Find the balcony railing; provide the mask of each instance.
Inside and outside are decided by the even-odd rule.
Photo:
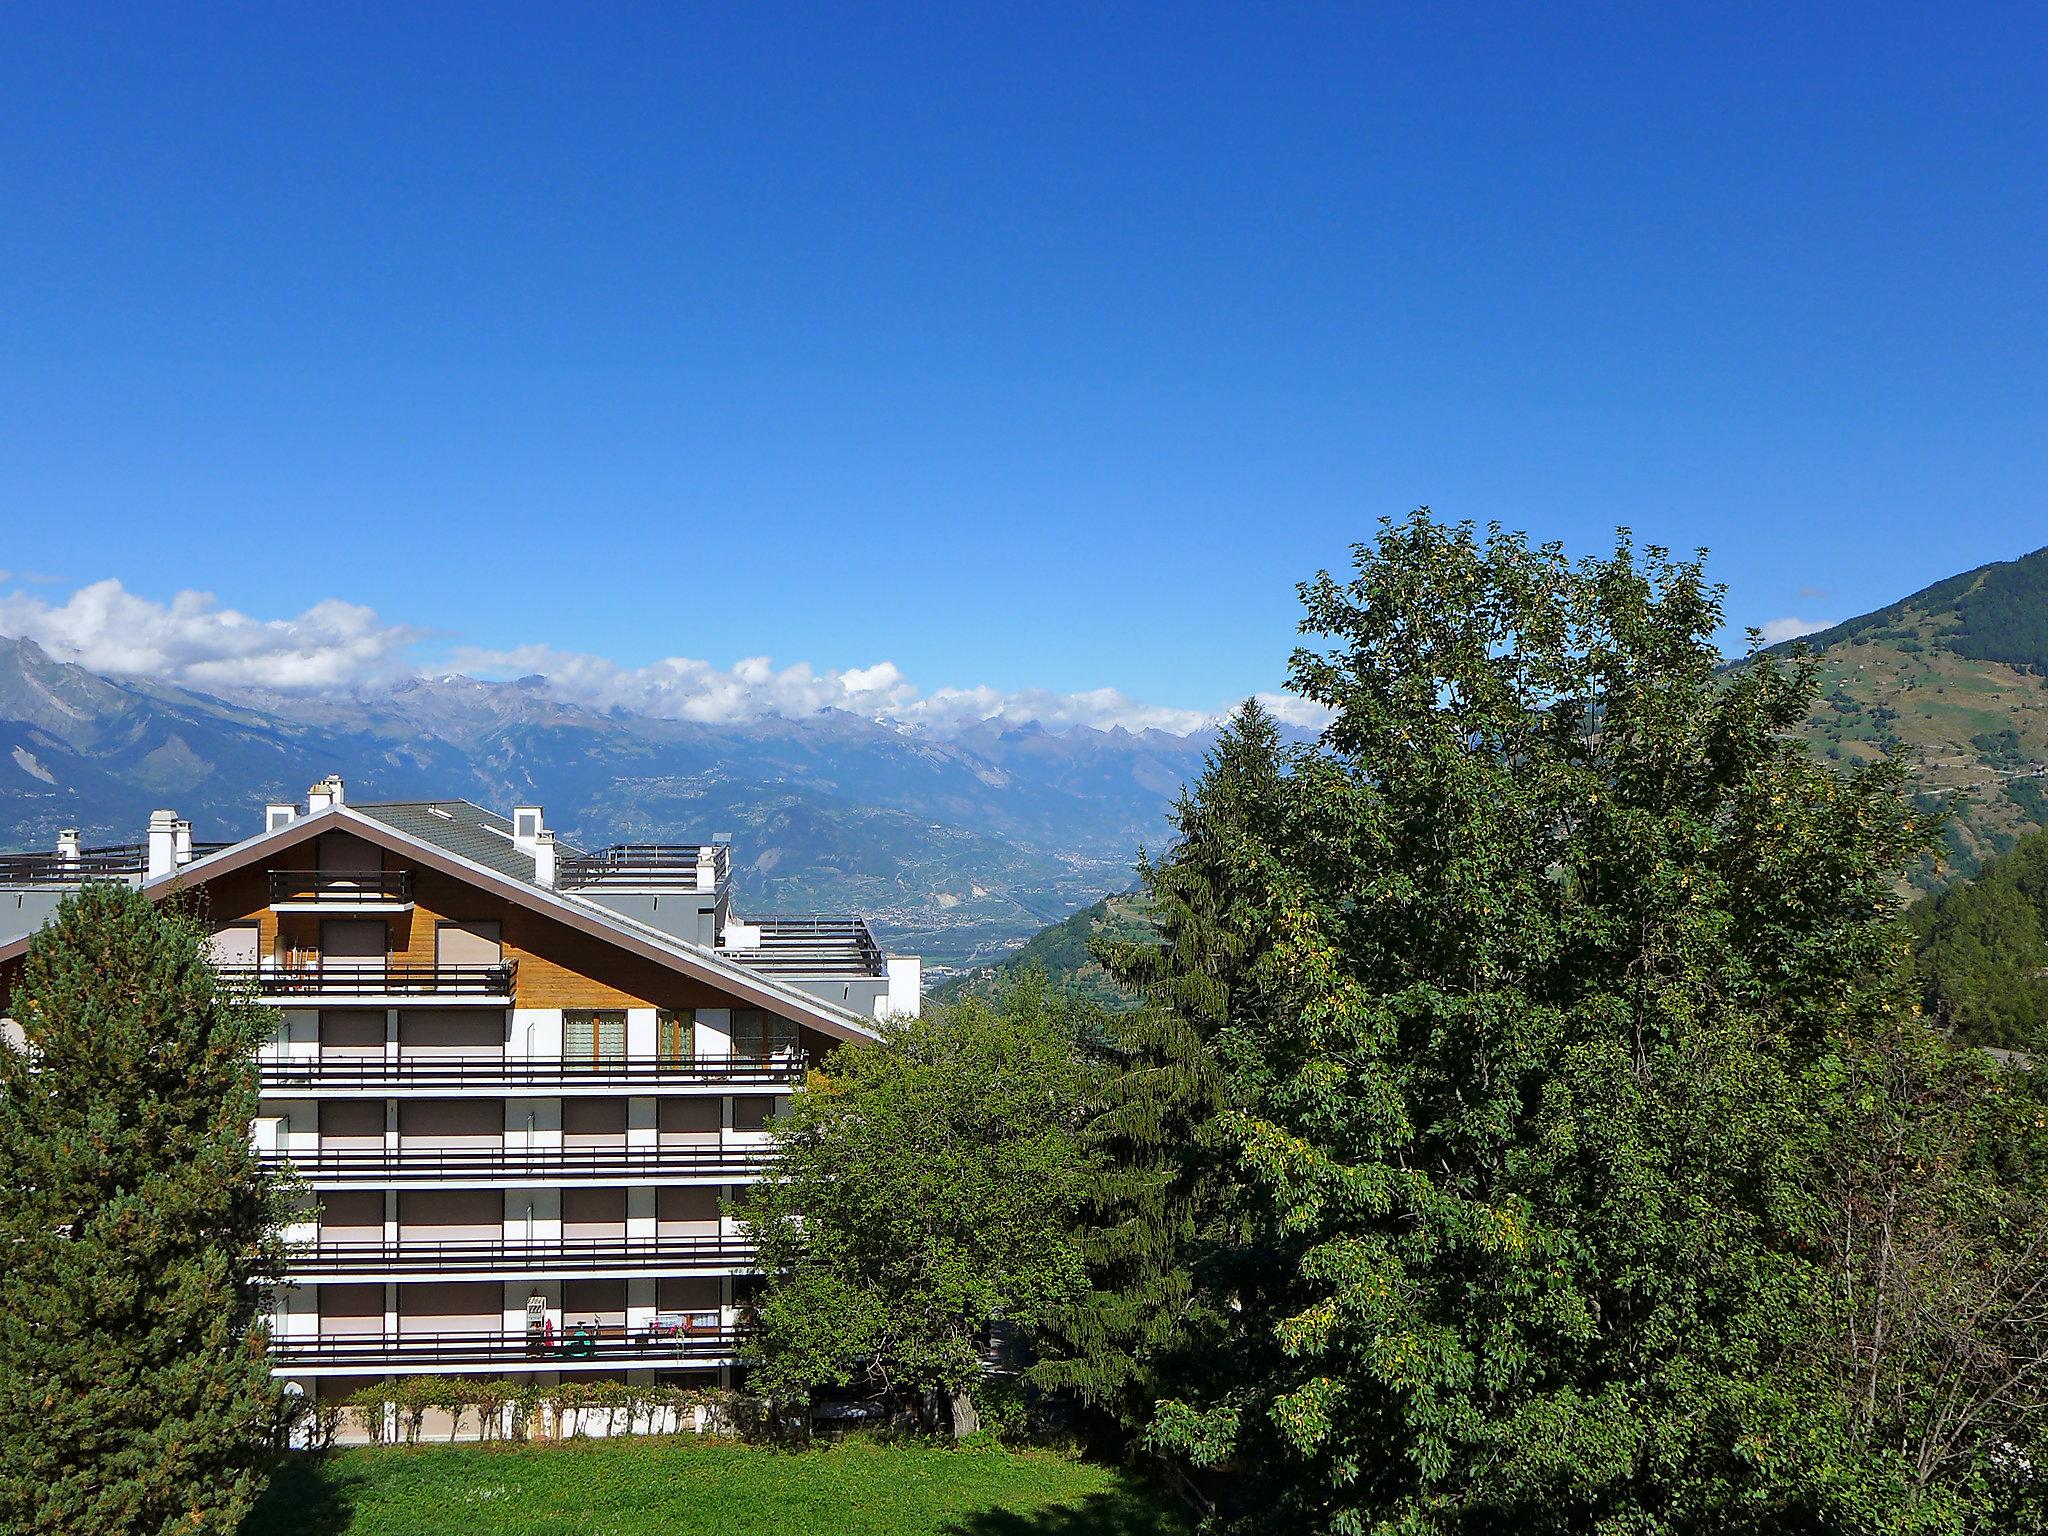
[[[218,967],[220,976],[231,984],[250,985],[260,997],[414,996],[453,997],[510,997],[516,967],[510,961],[493,964],[443,965],[389,964],[330,964],[301,967],[226,965]]]
[[[483,1147],[330,1148],[312,1152],[264,1152],[261,1159],[268,1168],[291,1168],[313,1185],[461,1184],[476,1181],[551,1184],[639,1179],[712,1182],[749,1180],[766,1167],[771,1155],[769,1147],[666,1146],[590,1147]]]
[[[888,974],[885,956],[862,918],[819,914],[780,914],[752,919],[761,932],[757,947],[722,951],[727,959],[762,973],[808,978],[880,978]]]
[[[573,889],[601,885],[628,886],[644,889],[687,891],[691,890],[714,891],[726,885],[730,875],[731,848],[726,844],[685,845],[623,844],[609,847],[596,854],[561,858],[557,866],[556,888]]]
[[[538,1369],[614,1364],[652,1366],[698,1363],[715,1364],[735,1360],[741,1342],[736,1330],[722,1328],[688,1332],[618,1326],[581,1327],[573,1325],[536,1338],[521,1332],[490,1331],[370,1333],[311,1336],[274,1336],[269,1343],[273,1368],[312,1371],[353,1367],[411,1370],[493,1366]]]
[[[270,1057],[260,1060],[262,1086],[274,1091],[470,1090],[554,1090],[585,1087],[610,1090],[679,1088],[700,1085],[729,1089],[787,1089],[801,1077],[805,1064],[795,1056],[675,1059],[644,1057],[601,1059],[518,1058],[501,1056],[401,1056]]]
[[[141,877],[147,869],[146,848],[139,844],[82,849],[74,858],[53,852],[39,852],[0,854],[0,886],[69,886],[93,880],[127,880]]]
[[[542,1240],[488,1239],[433,1241],[406,1239],[397,1243],[329,1241],[307,1244],[292,1250],[288,1272],[297,1279],[336,1278],[389,1274],[438,1277],[471,1274],[497,1274],[534,1278],[586,1275],[720,1273],[750,1270],[755,1262],[755,1245],[741,1238],[715,1235],[546,1239]]]
[[[324,873],[315,871],[273,870],[270,876],[270,896],[271,904],[337,906],[372,904],[403,904],[412,902],[412,873],[404,870],[351,873]]]

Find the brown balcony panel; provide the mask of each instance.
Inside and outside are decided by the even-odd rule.
[[[672,1146],[506,1148],[498,1146],[398,1148],[361,1147],[285,1154],[270,1152],[262,1154],[266,1167],[291,1167],[311,1183],[363,1182],[460,1184],[464,1179],[553,1183],[568,1179],[613,1178],[671,1179],[750,1178],[765,1166],[770,1155],[768,1148],[696,1148]]]
[[[531,1338],[524,1332],[383,1332],[304,1337],[279,1336],[270,1341],[273,1369],[315,1372],[325,1369],[366,1368],[429,1369],[520,1365],[530,1369],[555,1369],[608,1364],[658,1366],[682,1362],[720,1363],[736,1358],[740,1338],[734,1330],[720,1329],[686,1333],[624,1327],[605,1327],[587,1331],[556,1329],[549,1338]]]
[[[606,1060],[517,1059],[500,1055],[385,1057],[317,1057],[263,1060],[260,1064],[262,1085],[272,1091],[407,1088],[431,1089],[514,1088],[540,1089],[601,1084],[622,1089],[702,1084],[738,1088],[788,1088],[802,1075],[802,1063],[794,1059],[705,1058],[695,1061],[623,1057]]]
[[[413,902],[411,871],[324,872],[296,870],[273,870],[270,876],[270,900],[273,905],[303,906],[402,905]]]
[[[510,962],[469,965],[354,964],[295,968],[277,968],[225,965],[218,968],[223,979],[234,985],[250,985],[262,997],[385,996],[510,997],[515,966]]]

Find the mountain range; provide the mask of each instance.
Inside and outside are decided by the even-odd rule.
[[[937,976],[998,957],[1040,928],[1129,883],[1135,850],[1162,837],[1166,805],[1198,767],[1212,736],[988,723],[949,738],[841,712],[715,725],[584,707],[552,698],[542,677],[495,683],[454,675],[344,693],[206,692],[143,679],[105,676],[52,657],[31,640],[0,638],[0,844],[51,847],[59,827],[79,826],[88,842],[136,840],[150,810],[163,805],[192,820],[202,841],[257,831],[265,800],[298,799],[312,780],[338,771],[357,799],[460,795],[497,808],[540,803],[564,838],[581,845],[734,836],[738,900],[744,911],[862,910],[886,945],[923,953]]]
[[[0,637],[0,845],[51,847],[59,827],[79,826],[89,843],[136,840],[151,809],[166,805],[192,820],[200,839],[233,838],[257,829],[265,800],[298,799],[312,780],[339,771],[358,798],[459,795],[497,808],[540,803],[566,839],[584,845],[733,835],[741,909],[866,911],[885,944],[925,954],[936,981],[1002,960],[1050,925],[1038,949],[1053,970],[1084,969],[1086,934],[1128,922],[1122,903],[1082,911],[1130,885],[1135,851],[1164,841],[1167,805],[1199,768],[1214,735],[987,722],[951,736],[838,711],[718,725],[582,706],[556,697],[542,676],[500,683],[453,675],[335,693],[197,689],[99,673],[52,657],[31,640]],[[1842,763],[1889,756],[1905,762],[1922,803],[1948,811],[1943,852],[1914,875],[1929,890],[1971,873],[2048,820],[2048,549],[1961,573],[1798,642],[1817,656],[1823,689],[1805,729],[1819,752]]]
[[[2011,849],[2021,835],[2048,824],[2048,548],[2011,561],[1992,563],[1943,579],[1888,606],[1771,650],[1782,655],[1798,644],[1813,650],[1821,668],[1821,694],[1807,723],[1807,735],[1828,758],[1845,763],[1888,756],[1904,763],[1923,805],[1948,811],[1942,855],[1915,873],[1915,884],[1933,890]]]

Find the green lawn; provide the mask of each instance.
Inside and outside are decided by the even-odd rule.
[[[353,1450],[285,1460],[242,1536],[695,1536],[1082,1536],[1183,1536],[1186,1528],[1140,1486],[1115,1470],[1050,1454],[851,1442],[798,1452],[681,1437],[572,1442],[556,1446],[439,1446]]]

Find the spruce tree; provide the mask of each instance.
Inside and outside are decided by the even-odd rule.
[[[0,1053],[0,1529],[41,1533],[232,1533],[261,1486],[261,1432],[272,1398],[259,1319],[278,1257],[277,1200],[249,1141],[258,1096],[252,1052],[269,1027],[260,1008],[223,990],[208,960],[201,924],[126,887],[97,883],[66,899],[29,947],[8,1007],[27,1043]]]
[[[1141,1007],[1107,1017],[1109,1069],[1095,1091],[1085,1135],[1090,1158],[1083,1246],[1091,1288],[1051,1329],[1034,1376],[1108,1415],[1125,1435],[1143,1434],[1157,1398],[1213,1392],[1245,1366],[1239,1354],[1249,1335],[1231,1323],[1244,1295],[1262,1293],[1249,1271],[1275,1265],[1277,1250],[1251,1242],[1255,1226],[1231,1145],[1220,1135],[1221,1115],[1235,1104],[1237,1075],[1217,1053],[1217,1037],[1229,1020],[1259,1012],[1248,987],[1272,939],[1265,908],[1275,878],[1273,840],[1290,756],[1270,716],[1252,699],[1238,709],[1207,758],[1203,776],[1176,802],[1173,843],[1161,861],[1141,860],[1139,874],[1154,935],[1136,940],[1098,940],[1091,946],[1110,975],[1140,996]]]

